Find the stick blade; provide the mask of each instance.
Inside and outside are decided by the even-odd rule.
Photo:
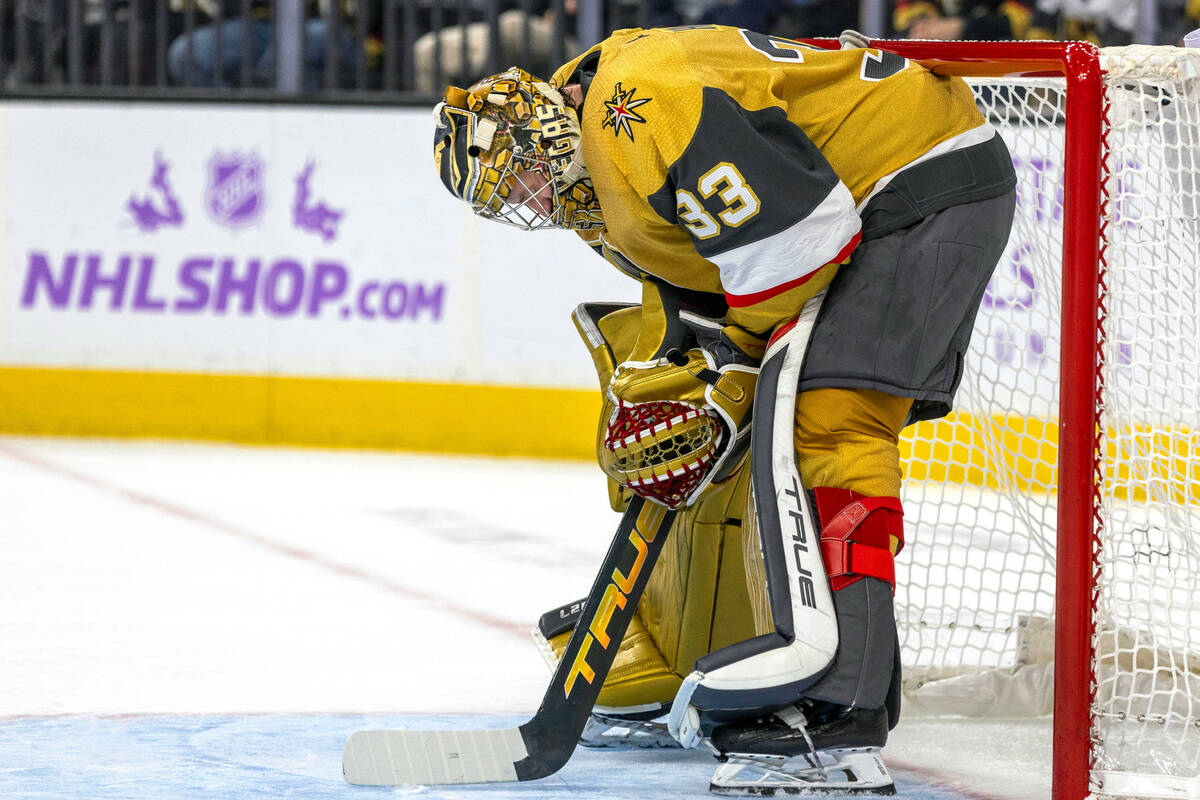
[[[528,754],[519,728],[497,730],[421,731],[370,730],[353,733],[346,744],[343,760],[343,771],[347,783],[358,785],[437,785],[519,781],[515,764]]]

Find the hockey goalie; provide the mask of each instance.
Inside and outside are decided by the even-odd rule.
[[[977,110],[970,88],[846,33],[839,51],[733,28],[696,27],[619,31],[542,80],[515,67],[464,90],[450,86],[436,112],[435,160],[443,184],[481,216],[527,229],[566,228],[643,287],[640,305],[582,304],[574,318],[594,360],[605,401],[596,444],[614,510],[636,495],[680,512],[583,733],[585,745],[705,747],[718,757],[710,789],[724,795],[895,793],[881,751],[900,714],[898,645],[893,609],[894,557],[904,545],[898,439],[903,426],[949,413],[985,285],[1004,250],[1013,216],[1015,176],[1005,144]],[[567,608],[543,618],[536,637],[551,660],[561,654],[578,616]]]

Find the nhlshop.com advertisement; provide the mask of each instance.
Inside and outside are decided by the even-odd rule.
[[[527,234],[482,222],[443,190],[431,165],[432,124],[428,110],[21,102],[2,105],[4,266],[0,274],[0,365],[270,374],[587,387],[594,383],[589,360],[570,323],[570,309],[586,299],[636,299],[636,290],[567,233]]]

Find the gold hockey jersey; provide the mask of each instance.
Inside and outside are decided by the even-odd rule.
[[[638,278],[653,277],[684,289],[725,294],[729,321],[760,333],[795,314],[804,302],[827,284],[861,239],[859,209],[897,173],[930,157],[987,141],[996,134],[976,108],[971,91],[961,79],[938,76],[895,54],[869,49],[827,51],[780,38],[718,25],[620,31],[558,70],[550,82],[559,87],[579,82],[585,93],[580,115],[583,153],[605,218],[605,230],[579,234],[613,263]]]

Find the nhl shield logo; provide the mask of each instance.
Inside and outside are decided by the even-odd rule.
[[[213,154],[208,163],[208,184],[205,196],[205,204],[209,214],[216,223],[233,228],[239,228],[251,224],[260,217],[265,205],[265,164],[254,151],[244,155],[237,152],[223,154],[218,151]]]

